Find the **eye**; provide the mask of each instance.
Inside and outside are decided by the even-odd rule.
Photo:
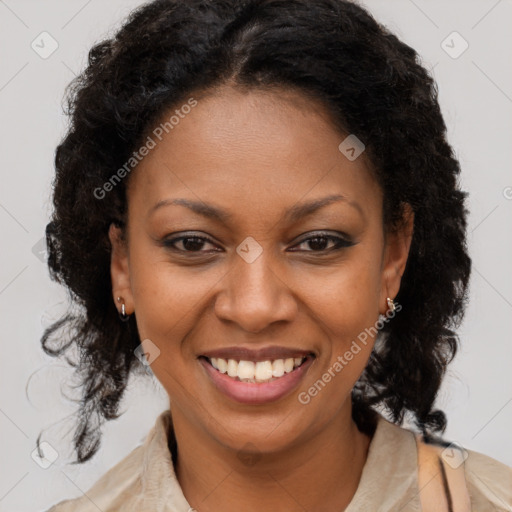
[[[161,240],[163,246],[177,252],[186,253],[198,253],[218,252],[220,251],[214,242],[208,238],[194,235],[183,235],[178,237]],[[324,233],[318,233],[313,236],[306,238],[294,247],[299,247],[302,245],[309,244],[311,250],[305,250],[305,252],[331,252],[355,245],[355,242],[351,241],[347,236],[343,237]],[[214,246],[214,249],[204,250],[204,246],[208,244]],[[302,249],[289,249],[294,253]]]
[[[203,237],[188,235],[190,236],[182,236],[170,239],[163,240],[162,244],[166,247],[180,252],[191,253],[210,252],[208,251],[201,250],[206,243],[215,244],[210,239]],[[181,243],[181,247],[177,246]]]
[[[355,245],[355,243],[346,237],[334,236],[336,235],[322,233],[318,233],[311,237],[305,239],[297,245],[300,246],[308,243],[312,250],[306,250],[306,252],[330,252]],[[330,247],[327,247],[329,243],[334,244]],[[295,252],[297,249],[290,249]]]

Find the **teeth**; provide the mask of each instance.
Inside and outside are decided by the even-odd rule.
[[[228,364],[226,360],[219,358],[217,360],[217,369],[222,373],[226,373],[227,371]]]
[[[227,374],[231,377],[237,377],[238,365],[238,363],[234,360],[230,359],[227,363]]]
[[[291,358],[253,362],[244,360],[238,361],[231,359],[227,360],[220,358],[213,358],[209,359],[212,366],[222,373],[227,373],[228,376],[250,382],[267,382],[283,376],[286,373],[290,373],[295,368],[301,365],[305,358],[300,357],[296,358]]]
[[[238,370],[237,374],[240,380],[247,379],[255,379],[255,363],[251,361],[243,361],[243,360],[238,363]]]
[[[263,381],[271,379],[273,376],[273,372],[272,363],[269,361],[262,361],[256,363],[255,368],[255,379],[259,381]]]
[[[292,371],[294,367],[294,360],[293,358],[289,358],[284,361],[284,370],[287,374],[288,373]]]
[[[273,371],[272,373],[273,377],[279,377],[283,376],[285,372],[284,369],[284,360],[282,359],[278,359],[280,360],[277,360],[272,363]]]

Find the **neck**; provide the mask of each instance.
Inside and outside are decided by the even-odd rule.
[[[195,428],[179,410],[172,411],[173,424],[178,446],[178,457],[175,463],[176,475],[185,496],[192,507],[201,512],[233,512],[242,509],[246,512],[258,512],[265,510],[296,512],[307,510],[313,512],[339,512],[349,504],[358,486],[371,438],[360,432],[353,421],[348,406],[348,411],[341,410],[339,415],[324,428],[307,439],[303,439],[294,445],[269,453],[241,453],[217,442],[201,430]]]

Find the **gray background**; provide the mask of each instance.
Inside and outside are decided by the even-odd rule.
[[[66,121],[60,106],[66,84],[83,68],[89,47],[117,27],[126,13],[142,2],[135,0],[0,0],[0,76],[1,148],[0,223],[2,243],[0,271],[1,359],[0,388],[0,511],[40,511],[62,499],[81,495],[108,469],[141,442],[160,412],[167,407],[167,396],[157,381],[131,381],[122,409],[127,412],[119,419],[105,426],[101,452],[86,465],[70,465],[75,405],[61,395],[62,390],[72,398],[72,373],[64,363],[43,354],[39,340],[44,328],[65,310],[67,293],[49,279],[40,243],[49,215],[54,149],[63,134]],[[439,397],[439,406],[446,411],[450,422],[445,437],[512,465],[512,389],[510,368],[512,352],[510,337],[512,323],[512,182],[510,146],[512,130],[512,49],[511,38],[512,2],[508,0],[449,1],[418,0],[366,0],[362,3],[381,21],[418,52],[439,83],[440,99],[451,142],[463,167],[462,187],[470,192],[469,245],[474,264],[467,317],[461,329],[462,349],[449,371]],[[37,436],[44,428],[43,437],[58,452],[58,459],[45,470],[31,458]],[[57,50],[45,60],[30,46],[45,37],[44,49],[51,49],[49,36],[39,36],[46,30],[58,44]],[[453,59],[464,43],[457,35],[448,37],[455,30],[470,44],[465,52]]]

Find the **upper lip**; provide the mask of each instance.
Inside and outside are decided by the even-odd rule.
[[[258,349],[251,349],[239,346],[227,347],[208,351],[201,354],[203,356],[209,358],[218,358],[238,360],[256,361],[261,361],[292,358],[304,357],[308,355],[313,355],[312,351],[295,348],[277,346],[265,347]]]

